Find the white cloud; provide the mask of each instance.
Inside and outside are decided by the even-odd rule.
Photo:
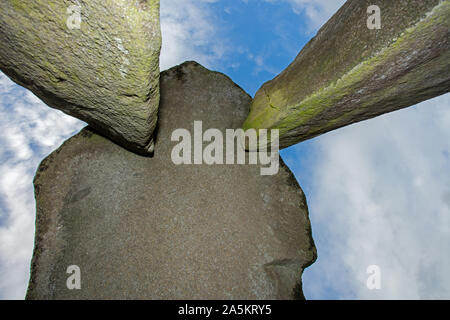
[[[307,166],[302,168],[303,172],[311,171],[310,176],[304,179],[311,187],[308,196],[313,229],[319,256],[319,260],[304,273],[304,288],[308,298],[332,297],[336,294],[342,298],[384,298],[389,299],[450,298],[450,275],[448,271],[450,264],[450,152],[450,93],[414,107],[396,112],[332,132],[317,138],[312,144],[313,153]],[[382,290],[369,291],[365,285],[367,277],[366,268],[374,264],[380,266],[382,274]],[[291,158],[289,162],[295,167],[295,160]]]
[[[163,40],[160,65],[163,70],[188,60],[194,60],[207,67],[211,68],[220,59],[225,55],[228,50],[220,31],[214,20],[214,14],[208,5],[218,1],[214,0],[161,0],[161,27]]]
[[[280,2],[285,2],[290,3],[295,13],[300,15],[303,14],[307,17],[309,21],[307,23],[308,27],[307,32],[313,32],[320,28],[340,7],[344,4],[346,0],[282,0],[266,0],[264,1],[273,3]]]
[[[0,299],[22,299],[25,293],[29,275],[29,268],[34,239],[34,229],[35,209],[32,180],[35,172],[40,161],[66,139],[83,127],[84,123],[53,109],[49,108],[31,93],[15,84],[0,72],[0,126],[2,133],[0,137],[0,279]]]

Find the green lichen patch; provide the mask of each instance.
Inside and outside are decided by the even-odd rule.
[[[0,3],[0,40],[2,47],[0,54],[0,68],[16,82],[28,88],[49,105],[87,122],[98,131],[124,146],[138,152],[145,153],[156,125],[156,117],[159,104],[159,56],[161,45],[159,17],[159,0],[138,1],[120,0],[91,1],[83,0],[75,1],[66,0],[58,1],[27,1],[5,0]],[[79,29],[69,22],[79,20]]]
[[[303,59],[308,59],[309,47],[305,48],[306,52],[301,54],[291,66],[278,77],[262,87],[253,100],[250,115],[243,125],[244,129],[255,128],[279,129],[282,147],[313,137],[325,132],[390,111],[409,106],[423,100],[449,91],[449,60],[450,1],[444,1],[437,4],[430,10],[416,16],[417,21],[413,24],[398,32],[389,40],[384,40],[385,46],[370,54],[365,54],[363,60],[354,59],[356,63],[338,78],[326,82],[306,96],[302,96],[290,89],[298,84],[301,92],[305,83],[298,83],[307,79],[305,73],[297,74],[297,79],[294,79],[295,73],[300,71],[297,66],[302,63]],[[327,30],[334,30],[329,24],[340,22],[334,18],[320,31],[317,42],[327,38]],[[311,74],[313,86],[320,82],[321,69],[326,68],[318,64],[316,74]],[[349,1],[337,16],[345,16],[345,11],[353,7],[355,1]],[[352,45],[354,41],[346,34],[341,34],[342,41],[348,40]],[[430,79],[436,79],[436,83],[430,87]],[[267,101],[277,106],[277,109],[270,106]],[[330,59],[339,59],[339,53]],[[389,15],[390,11],[383,14]],[[432,0],[427,3],[433,4]],[[438,79],[448,79],[443,81]]]

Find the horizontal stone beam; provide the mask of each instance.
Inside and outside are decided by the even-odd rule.
[[[264,164],[211,165],[206,163],[194,165],[175,163],[173,159],[174,149],[180,143],[174,140],[174,132],[182,128],[195,135],[194,122],[201,121],[204,129],[213,129],[224,135],[228,129],[237,129],[247,116],[251,97],[223,74],[208,70],[194,62],[187,62],[161,73],[161,99],[159,128],[154,157],[143,157],[127,151],[87,128],[68,140],[41,163],[34,180],[36,200],[36,238],[27,299],[71,299],[216,299],[220,300],[237,299],[303,299],[301,272],[315,261],[317,254],[312,236],[306,197],[288,167],[279,158],[279,170],[275,175],[264,176],[259,173]],[[188,152],[195,157],[195,147]]]
[[[256,94],[251,106],[251,111],[243,126],[244,129],[280,129],[280,147],[286,147],[341,127],[409,106],[448,92],[450,87],[450,1],[428,0],[396,1],[388,0],[348,0],[338,12],[325,24],[288,67],[274,79],[264,84]]]

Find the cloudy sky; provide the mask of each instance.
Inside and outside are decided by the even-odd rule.
[[[303,278],[305,295],[310,299],[365,299],[369,298],[406,299],[450,298],[450,113],[450,95],[448,94],[415,106],[332,132],[282,151],[282,156],[296,175],[307,196],[314,235],[319,256],[317,262],[306,271]],[[163,38],[161,70],[188,60],[195,60],[211,69],[224,72],[253,96],[262,83],[271,79],[287,66],[322,24],[337,10],[345,0],[161,0],[161,14]],[[32,180],[39,162],[85,124],[45,105],[30,92],[16,85],[0,72],[0,205],[0,299],[22,299],[25,295],[34,240],[34,204]],[[369,290],[366,285],[367,266],[377,265],[381,272],[381,290]]]

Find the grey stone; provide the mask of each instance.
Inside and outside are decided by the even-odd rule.
[[[204,129],[215,128],[221,130],[239,128],[247,114],[251,98],[225,75],[207,70],[193,61],[161,73],[161,101],[159,126],[154,157],[142,157],[126,150],[86,128],[70,139],[41,163],[34,181],[37,206],[36,242],[27,299],[287,299],[302,298],[301,277],[304,268],[313,263],[316,257],[305,196],[289,169],[282,162],[278,175],[260,176],[260,165],[175,165],[171,160],[171,152],[176,143],[171,141],[172,131],[181,127],[192,131],[193,121],[202,120]],[[66,268],[75,264],[81,268],[81,290],[68,290]]]
[[[157,120],[157,111],[159,104],[159,56],[161,44],[159,17],[159,0],[134,1],[130,0],[80,0],[76,1],[64,0],[53,1],[43,0],[28,1],[16,0],[1,0],[0,5],[0,69],[17,83],[29,89],[51,107],[59,109],[86,122],[98,131],[125,147],[142,154],[150,153],[153,145],[152,136]],[[81,21],[76,17],[80,13]]]

